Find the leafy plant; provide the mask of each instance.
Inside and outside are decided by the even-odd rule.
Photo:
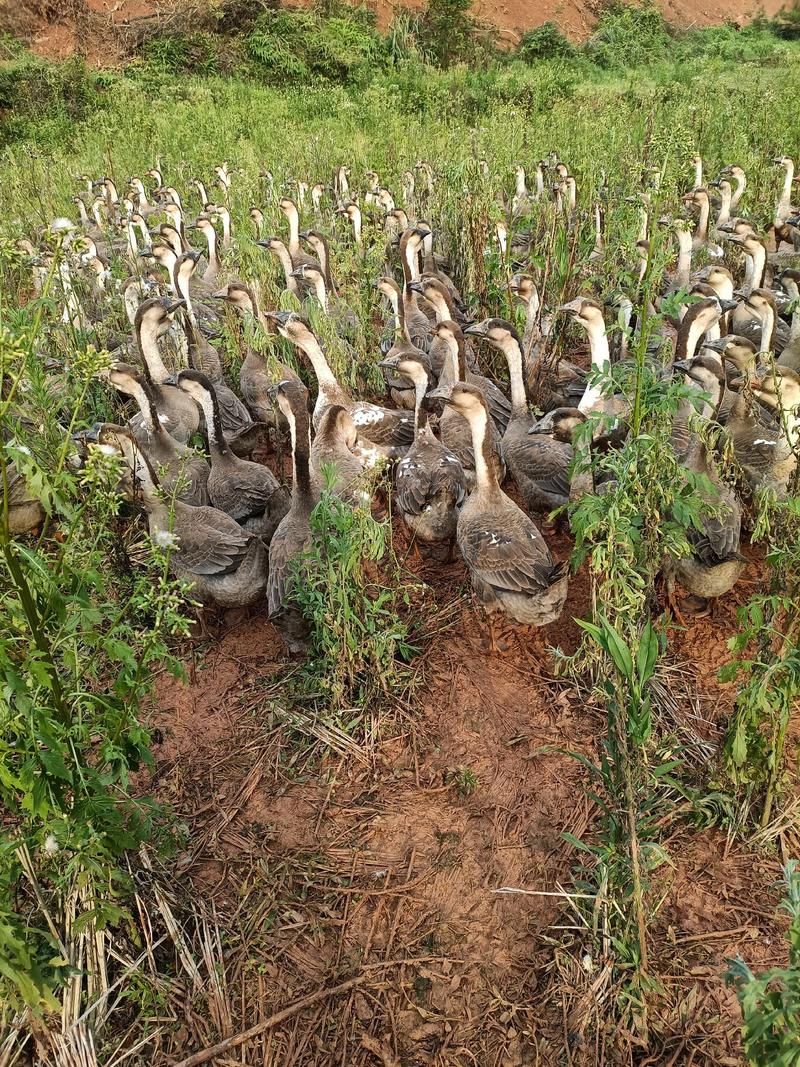
[[[748,1061],[758,1067],[795,1067],[800,1061],[800,869],[797,860],[790,859],[784,869],[783,884],[786,895],[780,906],[789,915],[790,923],[786,936],[789,946],[789,962],[786,968],[776,967],[756,976],[741,957],[730,960],[726,980],[736,988],[743,1016],[743,1042]]]
[[[326,707],[337,715],[349,708],[362,710],[378,697],[400,690],[410,680],[405,665],[413,652],[407,626],[398,613],[402,605],[410,603],[407,589],[403,589],[391,549],[389,523],[375,521],[366,506],[353,507],[331,492],[336,471],[327,470],[328,485],[311,515],[313,548],[297,561],[291,596],[311,626],[310,651],[303,669],[309,689],[321,697]]]
[[[540,26],[527,31],[522,35],[516,52],[523,61],[530,63],[543,59],[562,58],[573,58],[577,53],[575,47],[553,22],[547,21]]]
[[[143,570],[109,568],[109,561],[120,557],[118,471],[105,455],[93,453],[81,470],[73,465],[71,433],[82,425],[81,414],[95,374],[109,358],[90,347],[72,350],[63,390],[48,378],[38,353],[43,343],[43,312],[50,307],[46,294],[27,308],[14,330],[0,323],[0,423],[3,427],[0,529],[0,685],[0,800],[8,816],[0,840],[0,952],[9,965],[0,967],[0,999],[7,1004],[40,1009],[53,1006],[52,993],[78,963],[56,943],[50,912],[60,912],[59,902],[80,880],[87,913],[80,921],[94,930],[119,920],[127,881],[118,863],[123,853],[148,839],[156,812],[148,802],[135,800],[129,790],[131,773],[150,761],[148,731],[138,722],[137,711],[149,689],[151,664],[176,665],[166,645],[171,635],[186,632],[178,591],[167,575],[167,560],[150,554]],[[23,540],[12,533],[12,469],[23,476],[28,496],[39,502],[43,518],[33,536]]]
[[[770,571],[769,589],[754,596],[739,612],[740,632],[728,642],[736,658],[719,672],[720,680],[729,681],[739,676],[740,686],[725,742],[725,758],[728,774],[745,799],[747,811],[754,806],[759,815],[762,828],[769,823],[784,777],[784,753],[787,731],[800,689],[800,503],[796,497],[778,501],[772,494],[762,494],[753,540],[766,539],[770,545],[766,558]]]

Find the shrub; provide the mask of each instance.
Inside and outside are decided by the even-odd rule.
[[[786,895],[780,907],[791,917],[787,936],[789,944],[789,962],[787,968],[773,968],[760,975],[755,975],[741,958],[729,961],[728,982],[736,988],[743,1015],[743,1044],[749,1063],[760,1065],[795,1065],[800,1059],[800,871],[796,860],[789,860],[784,869],[784,882]]]
[[[655,62],[666,57],[670,43],[669,29],[658,7],[650,0],[634,5],[617,0],[613,0],[601,14],[594,33],[585,45],[585,53],[600,67],[608,69],[620,69]]]
[[[517,51],[520,58],[529,63],[539,60],[553,58],[572,58],[577,54],[575,48],[553,22],[547,21],[542,25],[526,32],[520,40]]]
[[[460,61],[468,61],[491,52],[495,37],[469,14],[473,0],[428,0],[427,7],[419,18],[418,29],[422,49],[438,65],[444,67]]]
[[[403,592],[390,544],[389,522],[377,522],[366,507],[352,507],[325,489],[311,516],[313,548],[298,561],[292,597],[311,627],[310,650],[305,670],[308,687],[322,698],[326,707],[335,712],[356,707],[363,709],[374,699],[402,686],[409,678],[401,664],[413,651],[408,639],[408,628],[397,612],[409,593]]]

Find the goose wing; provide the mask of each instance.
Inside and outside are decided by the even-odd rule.
[[[208,506],[194,506],[176,503],[173,530],[178,539],[172,559],[181,570],[204,576],[221,575],[236,569],[245,556],[253,535],[242,529],[234,519],[215,508]]]
[[[364,402],[355,404],[350,408],[350,413],[360,437],[380,446],[409,446],[414,440],[414,420],[411,414]]]
[[[485,583],[496,589],[512,593],[533,595],[552,585],[556,569],[553,559],[543,537],[531,520],[521,512],[517,516],[508,509],[486,509],[473,519],[464,530],[459,522],[459,544],[466,563]]]

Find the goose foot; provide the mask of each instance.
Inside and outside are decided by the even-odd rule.
[[[697,619],[712,616],[714,602],[713,598],[707,598],[699,596],[690,596],[684,601],[683,605],[684,609]]]

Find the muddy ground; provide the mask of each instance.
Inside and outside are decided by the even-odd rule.
[[[471,601],[463,566],[409,560],[407,566],[428,585],[415,593],[427,610],[438,606],[438,628],[417,664],[422,678],[410,699],[376,723],[373,745],[325,753],[287,720],[281,695],[287,660],[280,638],[261,613],[218,628],[187,657],[188,682],[160,677],[151,721],[162,733],[151,792],[174,808],[186,832],[186,845],[164,873],[181,915],[192,909],[207,920],[220,980],[199,979],[153,1048],[154,1063],[169,1063],[246,1029],[315,991],[358,976],[361,985],[323,1000],[212,1061],[221,1064],[416,1067],[519,1067],[537,1064],[741,1064],[738,1005],[722,979],[726,958],[739,953],[758,969],[786,961],[782,921],[776,917],[778,858],[677,818],[670,821],[665,846],[670,858],[654,875],[662,905],[652,932],[650,969],[664,991],[649,1021],[651,1048],[624,1052],[625,1038],[602,1024],[613,991],[603,959],[592,959],[583,901],[565,899],[580,857],[563,833],[591,841],[595,812],[582,765],[564,750],[595,756],[605,719],[588,694],[555,677],[552,647],[574,651],[579,631],[573,619],[588,614],[588,581],[577,576],[562,621],[541,631],[516,631],[506,652],[487,653],[481,614]],[[718,744],[734,691],[716,682],[714,672],[727,658],[725,640],[735,631],[735,609],[751,592],[744,583],[708,618],[672,632],[671,657],[676,666],[664,679],[676,702],[667,725],[678,734],[686,760],[702,763]],[[570,542],[555,537],[556,552],[566,559]]]

